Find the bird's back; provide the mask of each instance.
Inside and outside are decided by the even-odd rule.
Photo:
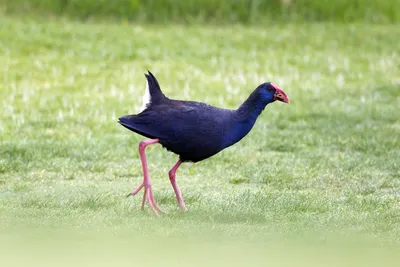
[[[162,145],[167,149],[179,155],[182,161],[191,161],[196,162],[209,157],[221,151],[224,147],[224,138],[227,128],[232,118],[232,111],[224,109],[217,108],[203,103],[191,101],[181,101],[168,99],[156,105],[151,105],[137,115],[130,115],[120,118],[120,123],[124,126],[133,131],[149,138],[157,138]]]
[[[154,139],[159,139],[159,143],[169,150],[179,155],[182,161],[190,161],[197,162],[212,156],[225,148],[230,146],[239,141],[251,130],[258,116],[265,107],[265,103],[258,103],[258,92],[259,88],[256,89],[237,111],[218,108],[201,102],[173,100],[168,98],[163,94],[157,81],[151,72],[145,75],[147,80],[147,88],[144,106],[144,110],[140,113],[136,115],[130,115],[124,116],[119,119],[119,123],[125,127],[143,136]]]

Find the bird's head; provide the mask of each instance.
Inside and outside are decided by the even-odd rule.
[[[273,102],[277,100],[282,102],[289,103],[290,101],[285,92],[272,82],[266,82],[268,83],[264,83],[259,86],[258,90],[262,99],[268,103]]]

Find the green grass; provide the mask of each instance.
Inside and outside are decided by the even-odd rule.
[[[206,242],[203,253],[212,253],[227,263],[238,257],[238,246],[252,260],[260,262],[276,261],[282,264],[295,258],[279,261],[279,255],[286,259],[288,247],[276,245],[292,240],[309,244],[324,244],[338,240],[361,240],[376,245],[400,245],[400,68],[399,25],[333,24],[329,23],[266,25],[262,27],[229,26],[163,26],[134,24],[82,23],[65,20],[30,19],[21,17],[2,17],[0,25],[0,68],[2,75],[0,89],[0,247],[30,248],[29,240],[41,239],[40,244],[63,251],[64,247],[52,246],[46,241],[60,232],[75,241],[83,240],[90,248],[118,250],[131,262],[130,253],[137,253],[143,237],[154,238],[156,251],[174,244],[175,240]],[[155,197],[169,215],[154,219],[147,206],[145,212],[140,211],[141,195],[131,199],[123,197],[141,182],[141,168],[137,148],[143,138],[128,131],[116,123],[118,116],[139,111],[145,84],[144,73],[148,67],[157,77],[165,93],[172,98],[196,100],[227,108],[237,108],[260,82],[270,80],[279,85],[291,98],[291,105],[275,103],[267,107],[248,136],[239,143],[208,160],[197,164],[186,164],[178,170],[177,177],[189,210],[185,215],[179,212],[167,173],[178,157],[157,146],[150,147],[147,152]],[[196,258],[196,246],[178,245],[172,256],[183,248],[187,259]],[[65,241],[66,250],[79,248]],[[216,248],[218,241],[225,245],[220,251]],[[205,263],[210,258],[204,257],[196,263]],[[318,264],[305,261],[304,265],[311,266]]]
[[[44,16],[55,16],[62,15],[84,20],[105,18],[119,20],[127,20],[139,22],[162,23],[176,22],[185,24],[198,23],[244,23],[258,25],[266,21],[270,22],[295,21],[325,21],[348,22],[391,23],[400,21],[400,0],[337,0],[333,1],[327,0],[236,0],[232,1],[216,0],[120,0],[109,1],[105,0],[0,0],[0,12],[11,14],[40,14]]]

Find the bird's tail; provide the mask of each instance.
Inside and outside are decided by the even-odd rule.
[[[158,82],[154,75],[149,71],[148,70],[148,74],[145,74],[145,76],[147,80],[148,88],[147,87],[148,92],[145,92],[149,94],[150,98],[149,100],[150,100],[148,104],[158,104],[164,101],[166,98],[164,94],[162,92]]]

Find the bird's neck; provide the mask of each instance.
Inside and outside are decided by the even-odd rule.
[[[241,140],[245,136],[247,135],[254,125],[258,117],[265,108],[268,103],[264,102],[257,96],[256,92],[253,92],[249,97],[238,109],[233,111],[232,122],[227,132],[225,140],[226,140],[225,146],[229,146]]]
[[[255,122],[258,117],[269,103],[264,101],[257,95],[257,91],[254,91],[248,98],[238,109],[234,111],[236,120],[243,122],[251,122],[255,123]]]

